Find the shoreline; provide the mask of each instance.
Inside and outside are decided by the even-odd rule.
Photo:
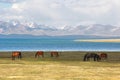
[[[63,50],[60,51],[54,50],[52,51],[63,52],[81,52],[79,53],[84,52],[109,52],[107,53],[111,52],[109,53],[114,52],[120,52],[120,51],[102,51],[104,50],[99,51],[95,50],[97,51],[92,50],[90,51],[91,50],[87,51],[69,51],[71,50],[67,51],[61,51]],[[17,51],[24,52],[35,52],[39,51],[48,52],[53,52],[51,51],[38,50],[35,51],[33,50],[28,51],[30,50],[23,51],[21,50],[13,50],[9,51],[0,51],[0,54],[2,52],[6,52],[4,53],[9,52],[13,52]]]
[[[118,43],[119,42],[120,44],[120,39],[86,39],[82,40],[78,39],[79,40],[75,40],[73,41],[80,42],[109,42]]]

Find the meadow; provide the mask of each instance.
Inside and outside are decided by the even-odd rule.
[[[55,57],[51,58],[49,52],[45,52],[45,56],[44,58],[38,57],[40,58],[34,58],[34,56],[35,52],[22,52],[23,57],[21,60],[15,59],[17,60],[11,60],[11,53],[13,52],[0,52],[0,80],[119,80],[120,78],[120,52],[107,52],[108,54],[108,60],[105,61],[95,62],[91,60],[91,61],[84,62],[83,59],[83,55],[84,57],[85,52],[60,52],[60,56],[57,58]]]

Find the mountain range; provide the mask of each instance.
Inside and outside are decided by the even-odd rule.
[[[40,24],[39,24],[32,22],[20,22],[16,20],[12,20],[10,21],[0,21],[0,35],[1,33],[0,37],[3,37],[3,35],[5,36],[6,34],[7,38],[9,34],[9,36],[13,35],[11,36],[19,35],[20,37],[20,35],[24,36],[22,35],[37,36],[70,36],[68,35],[81,36],[81,35],[88,36],[86,37],[93,35],[91,36],[111,37],[119,37],[120,33],[120,27],[118,26],[109,25],[97,24],[84,25],[72,26],[65,26],[61,28],[59,28],[56,26],[51,26]]]

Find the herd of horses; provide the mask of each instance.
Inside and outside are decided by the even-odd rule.
[[[108,55],[105,53],[98,54],[93,52],[89,52],[85,54],[83,60],[84,61],[88,61],[93,60],[94,61],[107,60]],[[16,60],[15,59],[17,56],[19,60],[20,59],[22,58],[22,55],[20,51],[14,51],[16,52],[12,52],[12,60]],[[44,57],[44,52],[42,51],[37,51],[35,54],[35,58],[38,58],[39,56]],[[59,57],[59,53],[57,51],[54,51],[50,52],[51,57]]]
[[[16,56],[19,60],[20,59],[22,58],[22,55],[20,51],[14,51],[16,52],[12,52],[12,60],[15,60]],[[42,51],[37,51],[35,54],[35,58],[37,58],[41,56],[44,57],[44,52]],[[51,57],[59,57],[59,53],[57,51],[53,51],[49,54],[51,54]]]

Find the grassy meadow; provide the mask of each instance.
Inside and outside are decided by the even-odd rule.
[[[51,58],[49,52],[45,52],[45,57],[43,58],[40,57],[35,59],[34,56],[35,52],[22,52],[23,58],[20,60],[17,59],[13,61],[12,59],[11,61],[11,53],[13,52],[0,52],[0,80],[119,80],[120,78],[120,52],[108,52],[108,60],[106,61],[95,62],[93,61],[84,62],[83,59],[83,55],[84,57],[85,52],[60,52],[60,57],[56,58],[55,57]]]

